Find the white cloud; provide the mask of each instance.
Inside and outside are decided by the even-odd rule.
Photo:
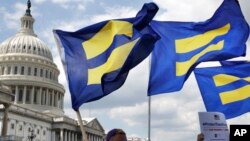
[[[4,7],[0,7],[0,13],[4,13],[6,10]]]
[[[242,11],[248,23],[250,23],[250,19],[249,6],[249,2],[248,2],[245,0],[239,0]]]
[[[108,7],[105,9],[105,13],[100,15],[96,15],[91,18],[91,21],[95,22],[99,22],[104,20],[113,19],[127,18],[131,17],[135,17],[135,16],[138,11],[134,9],[131,7],[115,6],[113,7]]]
[[[12,13],[7,11],[6,9],[3,14],[4,14],[3,18],[5,23],[8,28],[13,29],[19,29],[20,25],[20,18],[24,15],[26,7],[26,5],[21,3],[15,3],[14,6],[15,11],[13,12]],[[21,12],[19,11],[23,11],[23,13]]]
[[[77,8],[79,10],[85,10],[85,5],[88,3],[92,3],[95,1],[93,0],[50,0],[52,1],[46,0],[35,0],[33,1],[37,4],[42,4],[46,2],[51,2],[65,9],[69,9],[69,8],[73,9]]]
[[[202,0],[204,1],[196,0],[178,0],[178,6],[175,0],[171,0],[167,1],[163,0],[154,0],[154,2],[156,2],[160,8],[161,10],[162,8],[165,12],[155,18],[158,20],[177,21],[203,21],[211,17],[216,9],[217,9],[222,1],[223,0]]]
[[[78,9],[82,11],[86,9],[85,5],[83,4],[79,4],[77,7]]]
[[[32,2],[34,1],[34,3],[39,4],[43,3],[48,0],[34,0]]]
[[[3,13],[3,19],[7,28],[12,29],[16,29],[16,30],[20,29],[21,22],[20,19],[25,13],[27,7],[26,4],[20,3],[15,3],[13,7],[14,11],[12,12],[8,11],[9,9],[2,8],[0,9],[0,13]],[[36,12],[32,12],[32,15],[35,16],[41,15],[40,14]],[[33,9],[35,9],[34,6]]]
[[[147,103],[143,103],[141,104],[137,104],[133,106],[116,107],[112,108],[110,111],[110,116],[113,118],[117,118],[122,120],[128,124],[130,126],[136,126],[134,125],[145,123],[145,120],[141,120],[142,117],[146,117],[147,111]],[[139,120],[138,118],[139,116]]]

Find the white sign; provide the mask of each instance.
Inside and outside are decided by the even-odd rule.
[[[229,141],[229,132],[228,128],[224,114],[217,112],[201,112],[197,113],[199,114],[200,127],[201,133],[205,134],[204,135],[204,141]]]

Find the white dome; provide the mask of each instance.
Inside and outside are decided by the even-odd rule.
[[[63,100],[65,91],[63,86],[58,81],[58,77],[60,72],[57,67],[52,58],[51,52],[44,42],[39,39],[33,30],[33,25],[34,21],[35,21],[30,13],[30,6],[29,4],[25,14],[21,19],[21,29],[13,36],[4,41],[0,46],[0,80],[10,87],[13,95],[15,95],[15,99],[12,99],[13,103],[20,106],[45,113],[50,114],[54,116],[63,115]]]
[[[34,32],[33,29],[34,18],[32,17],[30,13],[26,13],[21,19],[21,28],[19,32],[15,35],[12,37],[11,37],[5,41],[1,44],[0,45],[0,55],[3,54],[5,55],[10,53],[13,54],[32,54],[41,56],[46,58],[52,60],[52,56],[50,51],[49,49],[44,42],[40,40]]]
[[[50,51],[48,47],[45,44],[45,43],[38,38],[34,36],[25,34],[18,34],[10,38],[3,42],[0,46],[0,55],[2,54],[6,55],[11,53],[11,54],[15,53],[16,54],[32,54],[41,56],[46,58],[52,60],[52,56]]]

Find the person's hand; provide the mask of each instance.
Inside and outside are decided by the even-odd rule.
[[[204,141],[204,134],[201,133],[197,135],[197,141]]]

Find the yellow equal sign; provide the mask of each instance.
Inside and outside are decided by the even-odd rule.
[[[209,31],[202,34],[193,36],[188,38],[176,40],[175,43],[176,49],[176,53],[181,54],[190,52],[200,48],[208,44],[212,41],[218,36],[224,35],[228,33],[230,29],[230,25],[229,23],[224,26],[210,31]],[[222,50],[224,45],[224,40],[222,40],[215,44],[211,45],[199,53],[195,55],[189,60],[182,62],[176,62],[176,76],[181,76],[186,74],[190,68],[198,59],[204,55],[209,52],[215,51]]]
[[[132,37],[133,33],[133,24],[130,23],[126,21],[111,20],[97,33],[90,39],[82,43],[83,49],[85,50],[86,56],[88,60],[96,57],[100,55],[106,51],[110,46],[112,44],[113,40],[116,35],[125,35],[131,37]],[[110,55],[105,63],[101,65],[91,69],[88,69],[88,85],[93,84],[99,84],[101,83],[101,79],[104,74],[107,73],[120,69],[122,67],[133,48],[135,44],[139,41],[139,38],[138,38],[134,40],[118,47],[114,49]]]
[[[122,35],[122,34],[127,36],[132,37],[133,33],[133,24],[129,23],[131,22],[115,20],[111,20],[98,32],[91,38],[88,40],[82,43],[82,45],[86,53],[87,59],[90,59],[95,57],[101,54],[107,50],[110,46],[112,44],[113,40],[116,35]]]
[[[244,85],[246,86],[229,91],[220,93],[220,98],[223,105],[226,104],[234,102],[239,101],[246,99],[250,97],[250,85]],[[213,77],[214,82],[217,87],[231,84],[232,83],[241,80],[241,81],[245,81],[250,82],[250,77],[242,78],[237,77],[235,76],[224,74],[218,74]]]

